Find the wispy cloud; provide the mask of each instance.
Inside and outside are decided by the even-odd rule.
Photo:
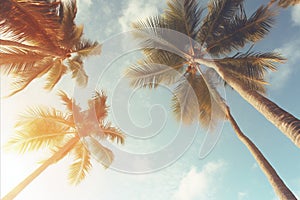
[[[296,26],[297,25],[300,26],[300,5],[297,5],[292,7],[292,11],[291,16],[292,14],[292,20]]]
[[[243,200],[248,199],[248,193],[246,192],[238,192],[238,200]]]
[[[299,50],[300,43],[300,39],[298,39],[286,44],[282,47],[275,50],[277,52],[281,53],[284,57],[288,59],[286,63],[279,66],[278,71],[270,75],[270,82],[272,86],[271,88],[272,90],[276,90],[280,89],[284,86],[290,75],[293,71],[294,70],[298,68],[296,65],[299,64],[300,56],[300,48]]]
[[[219,162],[211,162],[207,164],[203,167],[201,171],[197,171],[196,167],[192,167],[191,169],[181,181],[178,189],[174,196],[174,200],[191,200],[208,199],[212,199],[217,189],[220,182],[220,174],[222,174],[223,170],[226,165],[226,163],[222,161],[217,161]]]
[[[118,20],[122,28],[122,31],[125,31],[130,30],[130,26],[132,22],[134,22],[139,19],[150,16],[158,14],[158,10],[157,8],[161,6],[163,2],[164,1],[158,0],[149,1],[145,0],[130,0],[127,5],[123,11],[123,14]]]

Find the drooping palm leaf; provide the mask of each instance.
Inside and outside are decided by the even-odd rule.
[[[85,137],[82,139],[86,142],[88,150],[91,154],[95,160],[102,164],[105,168],[108,168],[111,164],[113,162],[114,156],[111,150],[110,150],[99,143],[95,138],[88,136],[86,137]]]
[[[172,53],[166,51],[162,51],[159,54],[155,53],[149,54],[146,59],[141,60],[137,62],[137,64],[127,69],[126,73],[126,77],[130,78],[131,86],[136,87],[150,87],[148,88],[157,87],[160,83],[164,83],[168,85],[175,83],[178,79],[182,70],[182,68],[186,63],[186,61],[180,57]]]
[[[106,94],[102,91],[96,91],[92,99],[91,98],[88,102],[90,112],[95,112],[97,119],[100,122],[98,123],[103,123],[103,120],[107,117],[108,113],[108,107],[106,104],[107,98]]]
[[[90,153],[86,148],[80,141],[74,148],[71,153],[72,153],[73,158],[73,162],[70,166],[69,171],[70,169],[69,175],[69,179],[70,183],[76,185],[80,183],[86,176],[87,174],[90,170],[92,166],[91,162],[90,161]]]
[[[79,57],[75,57],[75,58],[67,60],[67,64],[72,73],[72,78],[74,78],[79,86],[84,87],[86,86],[88,81],[88,77],[83,67],[83,63],[81,59]]]
[[[67,73],[67,67],[61,62],[63,61],[59,59],[55,59],[53,62],[53,66],[49,70],[47,73],[46,83],[44,88],[47,90],[52,90],[54,87],[62,77],[64,75]]]
[[[105,137],[106,138],[113,142],[114,141],[118,142],[116,143],[124,144],[125,137],[122,133],[121,130],[112,126],[111,125],[110,123],[106,123],[106,124],[100,126],[101,130],[101,131]],[[102,136],[101,137],[102,139]]]
[[[77,53],[79,57],[85,57],[95,55],[99,55],[101,52],[101,45],[97,42],[93,42],[86,40],[82,40],[77,43],[76,43],[74,48],[73,49],[73,53]]]

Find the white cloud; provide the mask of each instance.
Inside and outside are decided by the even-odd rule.
[[[297,25],[300,26],[300,5],[297,5],[292,7],[292,11],[291,16],[292,14],[292,20],[296,26]]]
[[[181,181],[179,187],[177,191],[174,195],[174,199],[177,200],[191,200],[208,199],[212,199],[217,189],[220,182],[220,174],[223,170],[226,165],[223,161],[218,161],[220,162],[211,162],[207,164],[203,167],[201,171],[197,172],[196,167],[193,166],[191,169]]]
[[[158,14],[158,12],[157,7],[161,6],[163,1],[159,0],[148,1],[146,0],[130,0],[127,7],[123,10],[123,14],[119,19],[118,21],[122,28],[122,31],[126,31],[130,30],[131,23],[136,21],[137,19],[141,19],[145,17],[152,16]]]
[[[247,198],[248,197],[248,193],[246,192],[238,192],[238,200],[243,200]]]
[[[280,65],[277,72],[272,72],[270,76],[270,82],[272,86],[271,89],[275,90],[280,89],[284,86],[285,82],[288,80],[289,76],[293,71],[299,67],[295,66],[300,59],[300,50],[299,48],[300,44],[300,40],[298,39],[285,45],[281,48],[275,50],[275,51],[281,53],[286,59],[287,57],[287,62],[284,64]]]

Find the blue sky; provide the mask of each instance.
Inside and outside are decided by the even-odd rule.
[[[150,200],[154,199],[189,200],[209,199],[216,200],[248,200],[257,199],[276,200],[276,196],[267,180],[244,145],[238,140],[229,124],[225,123],[220,139],[211,153],[204,159],[198,159],[199,150],[205,135],[205,131],[200,131],[193,143],[183,156],[171,165],[163,169],[153,173],[138,175],[123,173],[110,169],[105,170],[100,164],[93,162],[93,169],[82,183],[76,187],[68,185],[67,178],[67,172],[70,162],[67,158],[50,167],[27,187],[16,199],[41,199],[50,200],[54,199],[91,200],[105,199],[110,200]],[[268,97],[283,108],[299,118],[300,108],[299,104],[300,96],[299,88],[300,84],[300,5],[289,9],[281,10],[274,27],[266,38],[255,46],[255,50],[266,51],[277,50],[288,58],[288,62],[279,66],[278,72],[270,74],[268,78],[271,84],[268,88]],[[226,89],[226,98],[234,116],[244,132],[257,145],[285,182],[294,193],[300,197],[300,150],[293,145],[286,137],[236,93],[230,89]],[[155,0],[126,0],[120,2],[115,0],[108,1],[100,0],[79,0],[77,20],[78,24],[84,24],[86,37],[103,43],[116,34],[129,30],[131,21],[161,12],[165,5],[165,1]],[[164,89],[158,91],[138,90],[133,98],[134,107],[130,108],[131,116],[134,122],[141,126],[146,126],[150,118],[148,111],[152,105],[159,104],[164,107],[167,121],[163,130],[159,135],[148,140],[136,140],[129,137],[123,148],[130,151],[142,153],[151,151],[164,146],[172,136],[174,130],[178,129],[178,125],[175,121],[168,107],[171,97],[170,92]],[[54,91],[48,93],[42,90],[42,80],[37,80],[24,91],[10,98],[1,100],[1,146],[5,143],[13,131],[13,125],[19,113],[24,112],[28,106],[37,104],[46,105],[62,108]],[[10,152],[1,152],[1,197],[5,194],[38,166],[36,162],[47,157],[45,152],[20,155]],[[127,54],[114,61],[99,81],[98,87],[108,92],[110,103],[114,103],[113,98],[116,82],[123,72],[125,67],[136,59],[136,54]],[[66,76],[55,89],[66,89],[71,95],[75,85],[70,80],[70,76]],[[260,5],[269,1],[246,1],[248,12],[252,11]],[[95,60],[91,59],[85,64],[89,75],[93,76]],[[6,92],[8,87],[5,81],[5,77],[1,77],[1,95]],[[110,119],[115,120],[114,116],[120,113],[111,112]]]

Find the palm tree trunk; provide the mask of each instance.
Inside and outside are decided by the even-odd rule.
[[[278,197],[282,200],[297,200],[293,193],[292,193],[279,176],[271,165],[260,151],[250,139],[242,133],[242,132],[234,119],[231,114],[228,105],[226,108],[227,116],[239,139],[243,142],[255,159],[263,172],[265,174],[273,188]]]
[[[1,199],[4,200],[11,200],[15,198],[19,193],[37,177],[50,165],[55,163],[64,157],[74,146],[79,141],[79,137],[77,136],[71,139],[58,151],[47,160],[38,168],[20,183],[12,190],[5,196]]]
[[[207,60],[203,59],[195,59],[195,61],[208,67],[214,68],[224,81],[225,81],[249,103],[257,110],[262,114],[293,142],[296,146],[300,148],[300,120],[281,108],[273,102],[267,98],[255,91],[250,89],[242,84],[242,83],[231,75],[225,72],[222,68],[218,66],[212,61]]]

